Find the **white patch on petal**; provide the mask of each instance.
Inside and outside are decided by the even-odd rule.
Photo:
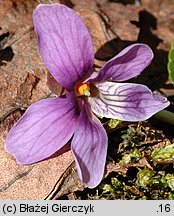
[[[166,98],[161,96],[160,98],[156,97],[146,86],[138,84],[125,83],[103,82],[105,83],[96,84],[96,86],[100,92],[97,97],[89,97],[89,101],[92,110],[96,115],[108,118],[116,119],[126,121],[140,121],[145,120],[150,117],[157,112],[163,109],[169,105],[169,103]]]

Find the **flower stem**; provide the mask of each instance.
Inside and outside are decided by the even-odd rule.
[[[174,125],[174,113],[166,110],[163,110],[157,113],[152,117],[154,117],[160,120],[170,124],[173,125]]]

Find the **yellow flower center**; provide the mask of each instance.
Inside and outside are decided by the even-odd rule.
[[[79,96],[90,96],[90,84],[88,83],[83,84],[85,83],[78,83],[75,87],[75,93]]]

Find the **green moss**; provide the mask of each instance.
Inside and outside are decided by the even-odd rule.
[[[116,128],[120,122],[119,120],[114,119],[110,119],[108,123],[109,128],[112,129]]]
[[[153,171],[146,168],[144,169],[140,169],[137,175],[136,185],[137,184],[139,186],[145,187],[149,185],[151,185],[151,181],[152,177],[154,174],[154,172]]]
[[[154,161],[159,161],[170,160],[174,159],[174,144],[170,145],[164,147],[161,147],[157,149],[156,149],[152,152],[151,159]]]
[[[120,160],[120,164],[125,164],[134,163],[140,160],[140,159],[142,155],[140,151],[136,148],[135,148],[131,150],[130,149],[130,153],[124,153],[121,162]]]
[[[81,199],[103,199],[110,200],[114,199],[129,200],[161,200],[174,199],[174,169],[172,163],[174,156],[174,144],[166,146],[166,138],[162,131],[155,130],[149,127],[140,126],[129,126],[128,128],[121,131],[112,133],[109,142],[108,164],[110,159],[116,163],[116,167],[111,170],[108,176],[103,179],[99,186],[93,189],[86,188],[84,191],[78,193],[78,197]],[[166,160],[170,160],[170,163],[167,163]],[[158,144],[160,139],[160,145]],[[122,141],[120,138],[121,135]],[[119,143],[115,142],[119,141]]]

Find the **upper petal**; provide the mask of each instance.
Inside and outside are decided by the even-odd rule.
[[[75,159],[76,165],[81,181],[85,183],[88,187],[92,188],[98,185],[102,179],[103,176],[106,159],[107,148],[108,140],[106,132],[101,123],[96,117],[89,112],[85,106],[82,109],[81,115],[79,120],[79,124],[72,141],[72,149]]]
[[[89,102],[91,106],[92,111],[97,115],[103,117],[115,119],[126,121],[142,121],[147,119],[157,112],[167,107],[169,103],[165,97],[158,95],[153,94],[146,86],[139,84],[123,83],[103,82],[105,83],[96,84],[97,88],[98,88],[99,92],[98,96],[94,97],[89,97]]]
[[[37,102],[31,105],[20,119],[12,128],[7,136],[6,141],[6,150],[14,155],[19,163],[24,164],[30,164],[44,159],[50,156],[57,151],[64,145],[67,143],[72,136],[77,126],[79,114],[77,104],[73,95],[70,94],[66,97],[62,98],[58,98],[44,99]]]
[[[75,11],[63,5],[59,4],[40,4],[36,9],[33,14],[33,19],[35,31],[37,35],[38,41],[39,50],[44,62],[46,66],[50,72],[59,83],[65,88],[69,90],[83,77],[88,70],[92,67],[94,59],[94,52],[92,42],[89,34],[87,29],[80,18]]]
[[[150,64],[152,59],[153,59],[153,53],[149,46],[148,46],[144,44],[134,44],[129,46],[123,50],[117,55],[105,64],[100,71],[98,76],[94,79],[90,81],[97,82],[106,81],[122,81],[130,79],[138,75]]]

